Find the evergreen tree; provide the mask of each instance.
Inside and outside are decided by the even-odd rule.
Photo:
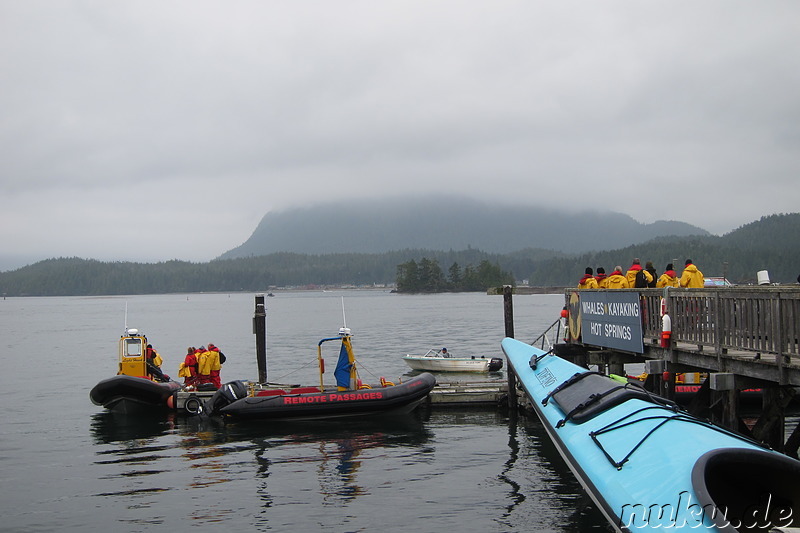
[[[397,266],[397,270],[396,287],[399,292],[418,292],[420,289],[420,277],[419,268],[416,262],[413,259]]]
[[[453,290],[461,290],[462,282],[462,276],[461,269],[457,262],[453,262],[449,269],[449,283]]]

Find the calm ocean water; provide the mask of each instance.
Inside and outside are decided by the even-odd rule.
[[[412,415],[395,419],[328,423],[240,424],[165,415],[136,420],[112,415],[89,402],[88,392],[98,381],[115,374],[117,342],[126,325],[141,329],[165,359],[164,370],[174,376],[187,346],[215,343],[227,354],[222,381],[257,377],[252,329],[254,294],[196,294],[87,298],[12,298],[0,301],[0,328],[4,368],[1,375],[0,492],[0,531],[185,531],[191,527],[240,528],[258,531],[460,531],[605,531],[605,523],[552,447],[538,421],[514,417],[491,408],[419,410]],[[334,336],[344,321],[352,330],[362,379],[369,383],[411,375],[401,356],[446,346],[454,354],[502,355],[499,347],[504,331],[502,298],[480,294],[398,295],[380,291],[280,292],[268,299],[268,379],[273,382],[316,384],[316,347],[319,339]],[[517,296],[514,301],[516,337],[531,341],[557,318],[564,298],[557,295]],[[332,345],[325,354],[330,369],[337,349]],[[489,379],[505,380],[505,372],[489,374]]]

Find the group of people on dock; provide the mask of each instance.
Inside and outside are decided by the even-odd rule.
[[[653,265],[649,260],[642,268],[639,258],[635,258],[627,271],[623,273],[621,266],[617,265],[609,276],[603,267],[598,267],[596,276],[591,266],[586,268],[584,276],[579,280],[578,289],[610,289],[675,287],[692,288],[702,288],[704,284],[704,277],[702,273],[693,263],[691,259],[686,259],[684,269],[679,278],[676,273],[672,263],[667,264],[663,273],[659,277]]]
[[[220,374],[221,366],[225,363],[226,358],[219,348],[212,343],[208,343],[207,347],[202,345],[200,348],[191,347],[187,348],[187,353],[184,360],[179,366],[178,377],[184,377],[184,386],[188,389],[217,389],[221,387],[221,381]]]

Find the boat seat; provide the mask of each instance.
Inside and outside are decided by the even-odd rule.
[[[655,403],[668,403],[668,401],[650,393],[640,386],[632,383],[623,384],[597,372],[582,372],[574,375],[556,388],[541,402],[544,406],[551,398],[566,416],[556,426],[562,427],[569,419],[577,423],[582,423],[610,408],[630,399],[639,399]]]
[[[276,396],[285,395],[286,391],[285,390],[277,389],[273,389],[269,390],[265,390],[259,391],[254,395],[258,397],[265,396]]]
[[[319,387],[297,387],[299,388],[294,388],[290,390],[289,394],[303,394],[316,393],[320,393]]]

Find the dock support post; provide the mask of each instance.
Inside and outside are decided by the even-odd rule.
[[[623,363],[617,362],[609,362],[607,370],[607,374],[613,374],[621,376],[627,376]],[[588,366],[587,364],[582,366]]]
[[[752,431],[754,438],[769,445],[774,449],[783,453],[785,447],[783,438],[785,430],[785,409],[794,395],[794,389],[790,387],[766,387],[762,389],[763,400],[762,414]]]
[[[740,422],[739,411],[739,391],[735,389],[726,391],[722,395],[722,401],[721,424],[725,427],[734,431],[738,431]]]
[[[505,336],[514,339],[513,299],[512,301],[512,287],[508,285],[503,286],[504,308]],[[508,401],[510,412],[515,413],[518,407],[516,383],[516,376],[507,359],[506,361],[508,389]]]
[[[699,389],[692,399],[687,409],[692,415],[702,418],[711,418],[711,396],[712,392],[710,386],[710,379],[704,380]]]
[[[798,449],[800,449],[800,424],[799,422],[788,439],[785,446],[785,454],[798,460]]]
[[[739,408],[739,392],[735,374],[722,372],[720,373],[711,373],[708,378],[713,394],[714,404],[718,407],[712,410],[711,416],[709,418],[714,422],[733,431],[738,431],[740,423]]]
[[[669,374],[668,379],[665,383],[664,396],[668,399],[674,401],[675,399],[677,372],[671,371],[667,374]]]
[[[778,371],[779,385],[788,385],[788,382],[784,365],[786,362],[784,358],[784,337],[782,312],[781,296],[779,292],[776,296],[775,309],[775,316],[777,317],[775,321],[776,335],[776,359]]]
[[[262,293],[255,296],[255,310],[253,322],[253,331],[256,337],[256,355],[258,370],[258,379],[260,384],[267,384],[267,378],[266,343],[266,310],[264,296]]]

